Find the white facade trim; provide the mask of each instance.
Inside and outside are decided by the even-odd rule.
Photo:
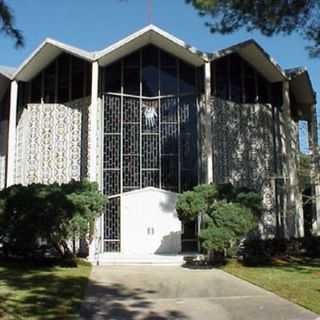
[[[210,105],[211,89],[211,63],[206,61],[205,66],[204,81],[205,89],[205,93],[206,107],[205,105],[206,111],[205,109],[206,115],[206,140],[207,160],[207,183],[213,183],[213,152],[212,148],[211,127]]]
[[[7,168],[7,187],[8,187],[14,184],[15,168],[15,160],[16,138],[16,121],[17,113],[18,91],[18,81],[12,81],[11,84],[10,106],[9,125],[8,147]]]
[[[99,77],[99,67],[98,62],[93,62],[92,67],[92,79],[91,100],[91,104],[89,107],[89,123],[90,121],[89,130],[89,141],[90,145],[89,152],[89,181],[97,181],[97,147],[98,125],[98,99]]]

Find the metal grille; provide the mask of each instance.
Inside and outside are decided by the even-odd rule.
[[[106,206],[106,209],[104,217],[104,251],[111,252],[120,252],[120,196],[115,198],[110,198]]]
[[[179,192],[190,189],[197,184],[198,175],[197,160],[197,105],[195,96],[174,97],[147,99],[123,95],[111,95],[105,95],[104,116],[104,173],[103,177],[104,193],[109,196],[117,196],[123,193],[146,187],[154,187]],[[120,251],[120,197],[110,199],[105,216],[105,251]]]

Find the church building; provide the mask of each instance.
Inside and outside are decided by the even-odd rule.
[[[90,258],[95,260],[119,253],[134,255],[159,254],[174,254],[199,250],[198,223],[183,223],[177,217],[175,210],[177,195],[203,183],[231,183],[256,190],[263,195],[264,213],[260,226],[261,237],[273,237],[280,228],[286,237],[302,237],[308,224],[314,234],[320,234],[320,198],[312,204],[312,223],[306,224],[301,192],[298,179],[299,153],[299,121],[308,123],[308,138],[313,171],[317,165],[317,139],[316,98],[307,70],[303,68],[284,70],[252,39],[213,53],[202,52],[154,25],[150,25],[100,51],[90,52],[47,38],[17,69],[0,67],[0,188],[15,184],[48,183],[85,179],[96,181],[108,200],[105,211],[96,222],[93,240],[90,245]],[[320,196],[320,189],[315,178],[311,192],[313,196]]]

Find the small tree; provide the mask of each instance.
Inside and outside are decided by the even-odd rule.
[[[233,243],[239,240],[256,227],[257,220],[262,211],[262,199],[260,195],[253,191],[245,188],[236,188],[229,183],[224,185],[201,185],[194,188],[193,191],[188,191],[178,196],[176,208],[179,218],[184,221],[196,219],[201,214],[201,230],[200,237],[203,241],[203,247],[209,252],[222,252]]]

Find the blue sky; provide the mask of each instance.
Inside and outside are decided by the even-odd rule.
[[[16,17],[16,24],[24,32],[26,44],[23,49],[14,49],[13,41],[0,35],[0,65],[18,66],[47,36],[88,50],[96,50],[101,49],[148,24],[147,0],[57,0],[53,1],[45,0],[6,0],[13,9]],[[320,59],[310,59],[304,47],[309,44],[297,35],[267,38],[257,32],[249,33],[242,31],[226,36],[212,35],[204,25],[205,20],[199,16],[191,6],[185,4],[185,0],[153,0],[153,23],[201,50],[211,52],[221,49],[250,38],[254,38],[284,69],[299,66],[306,66],[309,70],[315,91],[320,92],[319,70]]]

